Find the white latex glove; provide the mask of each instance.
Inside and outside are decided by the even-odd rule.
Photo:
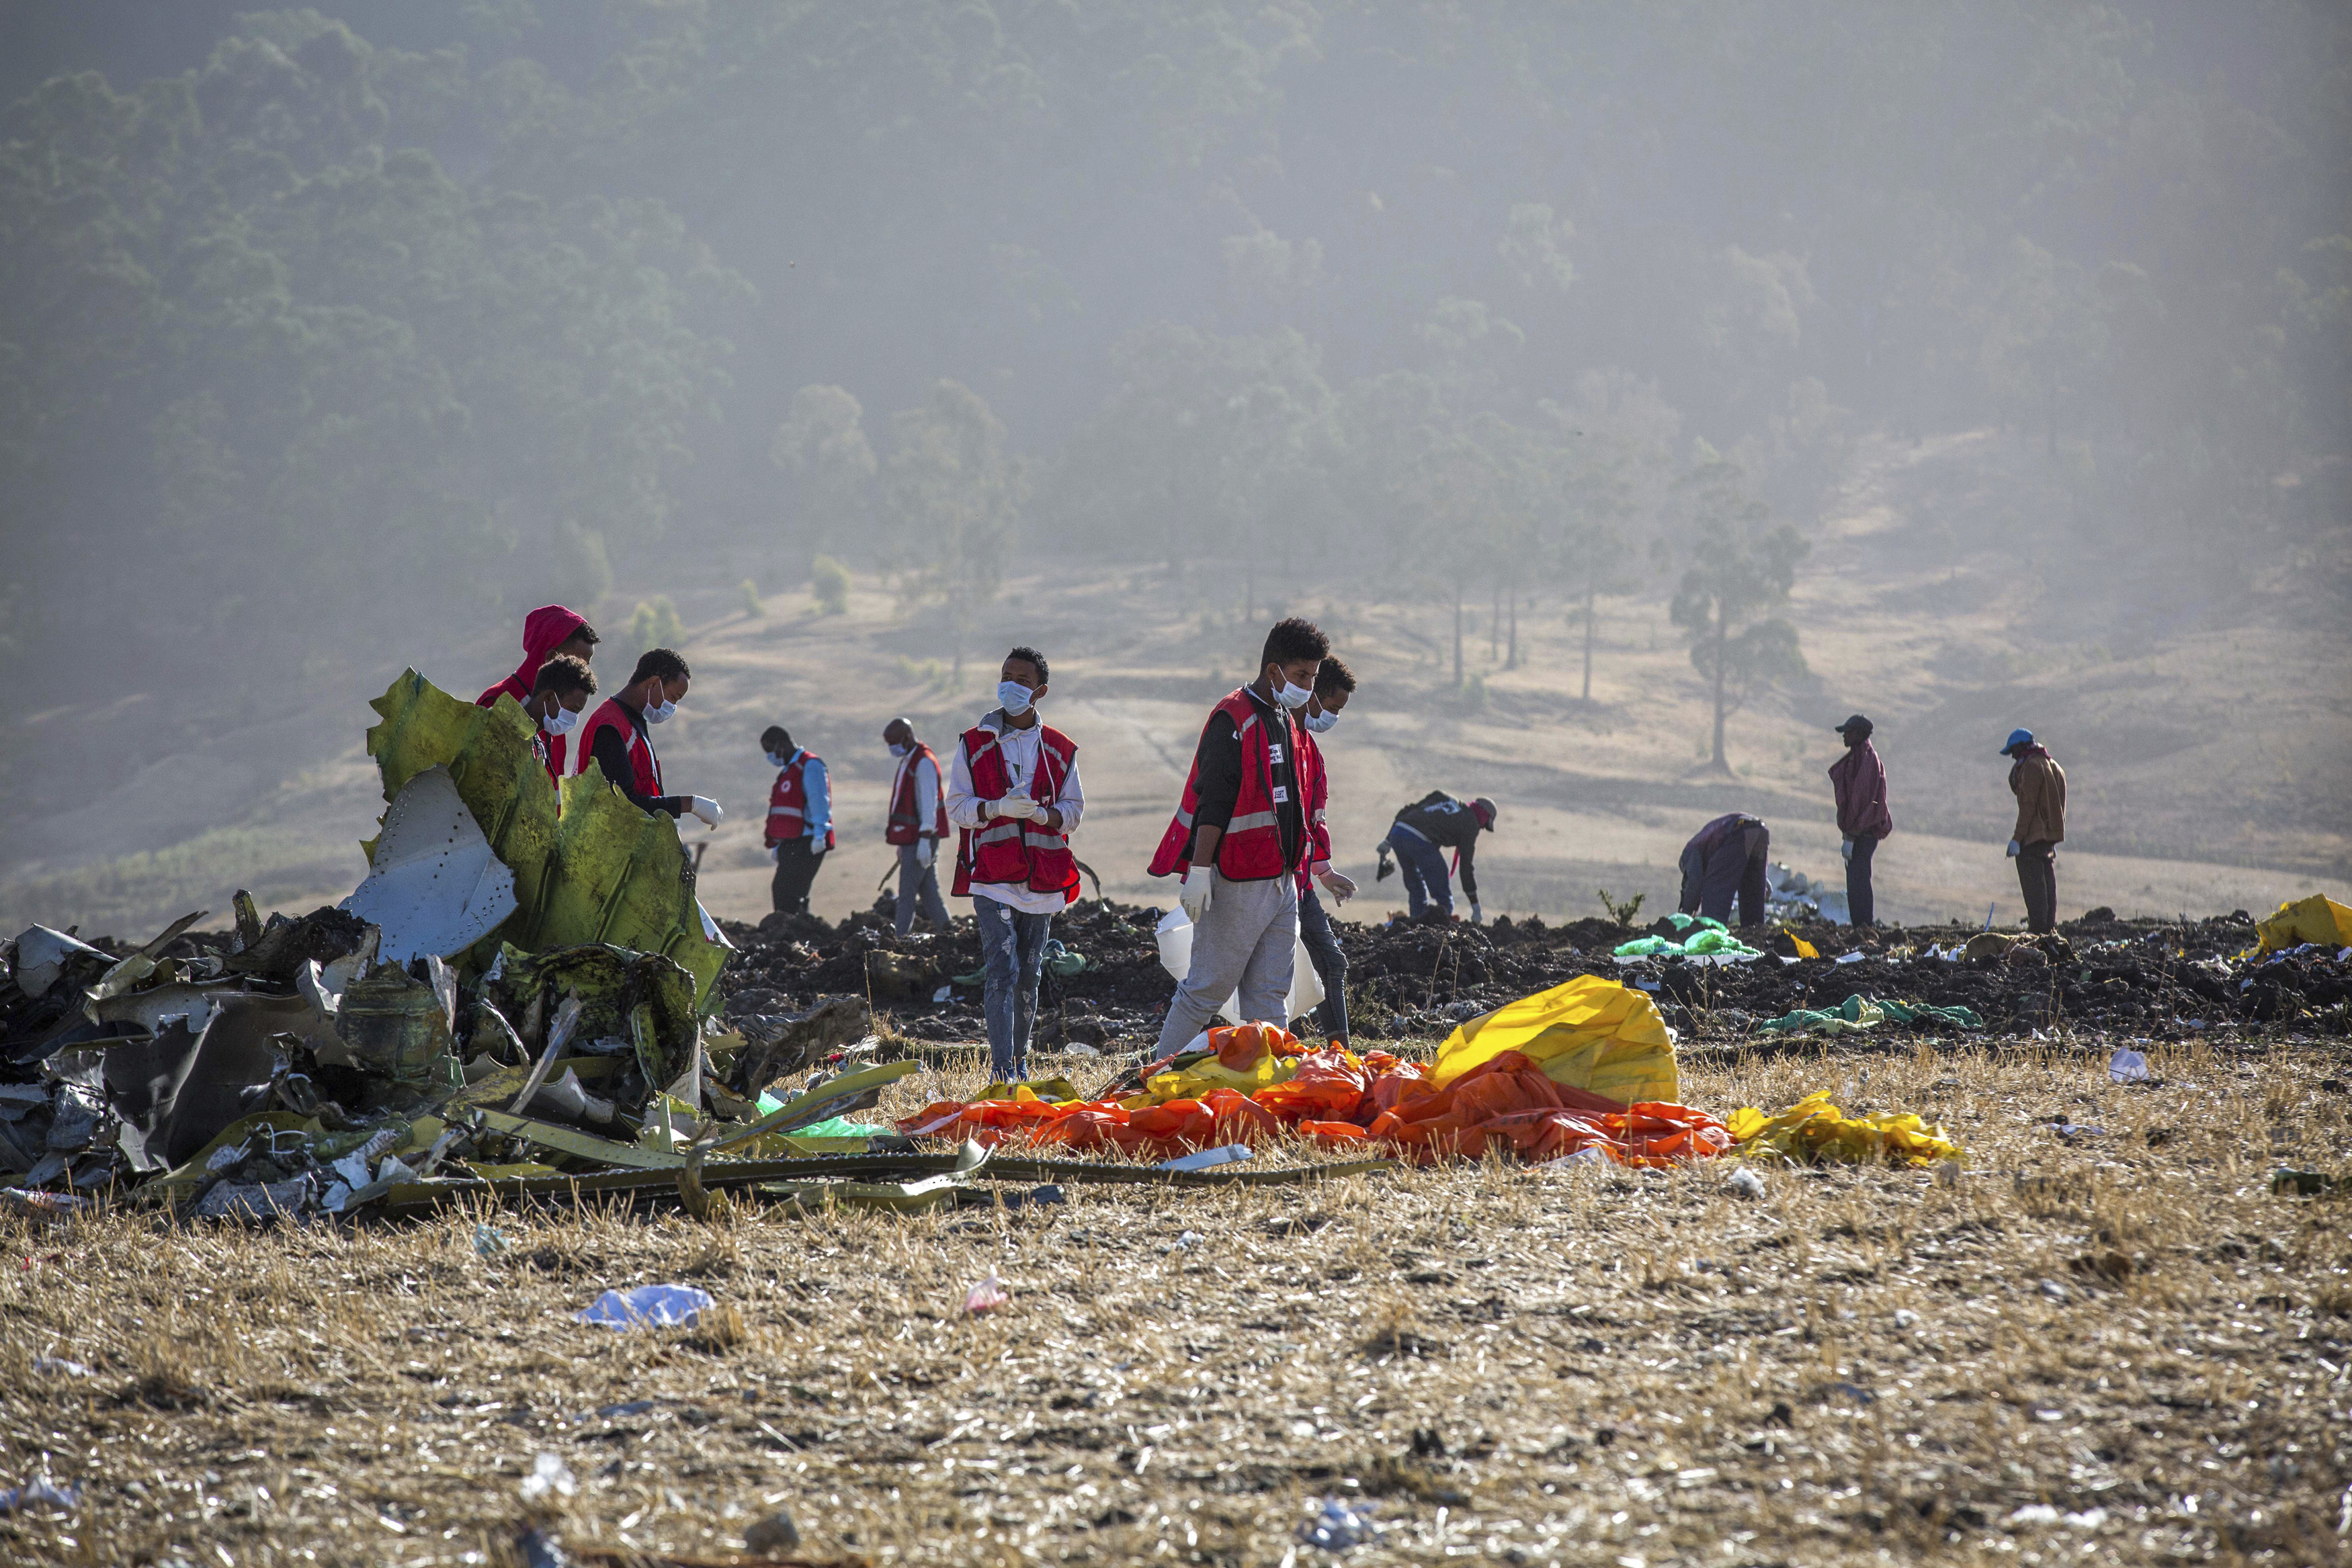
[[[781,844],[768,845],[768,853],[772,862],[780,863],[780,857]]]
[[[994,802],[994,815],[1000,818],[1035,820],[1041,816],[1043,809],[1033,800],[1025,796],[1008,796]]]
[[[930,837],[918,837],[915,847],[919,865],[928,867],[933,864],[936,852],[936,840]]]
[[[1471,924],[1475,925],[1483,925],[1483,911],[1481,905],[1474,900],[1471,905]]]
[[[2013,839],[2007,843],[2006,854],[2010,858],[2017,858],[2021,852],[2021,845],[2019,841]]]
[[[1180,902],[1189,920],[1196,925],[1200,923],[1211,906],[1213,867],[1196,864],[1189,869],[1183,880],[1180,894]]]
[[[1842,860],[1848,863],[1853,860],[1854,847],[1854,841],[1851,837],[1842,840],[1841,851]]]
[[[691,798],[688,811],[714,830],[723,819],[724,813],[719,804],[713,799],[698,795]]]
[[[1322,886],[1330,893],[1336,902],[1343,902],[1356,892],[1356,883],[1342,873],[1328,869],[1318,875]]]

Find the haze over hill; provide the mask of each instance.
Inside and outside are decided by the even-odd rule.
[[[1594,888],[1665,895],[1681,840],[1715,810],[1756,810],[1801,870],[1834,871],[1827,726],[1858,707],[1878,720],[1898,827],[1878,866],[1885,915],[2016,915],[1999,737],[2021,723],[2047,737],[2074,785],[2062,908],[2250,909],[2352,879],[2352,20],[2331,5],[1435,8],[1414,5],[491,4],[399,0],[245,16],[214,0],[152,6],[0,5],[0,911],[135,932],[245,886],[286,905],[347,893],[380,802],[358,742],[367,701],[405,664],[467,696],[511,667],[523,610],[559,598],[597,622],[609,687],[646,637],[679,641],[698,681],[662,740],[670,775],[733,812],[705,854],[707,902],[742,917],[764,908],[760,727],[785,721],[842,779],[844,847],[817,884],[826,913],[866,904],[881,869],[882,721],[903,710],[939,745],[976,713],[1006,643],[1044,644],[1094,804],[1079,851],[1116,895],[1168,901],[1141,873],[1207,702],[1243,675],[1276,610],[1318,615],[1367,682],[1332,745],[1342,862],[1358,872],[1394,807],[1430,786],[1494,794],[1506,818],[1481,862],[1488,912],[1594,913]],[[813,609],[812,570],[836,558],[853,583],[840,614]],[[1711,660],[1736,707],[1714,758]]]

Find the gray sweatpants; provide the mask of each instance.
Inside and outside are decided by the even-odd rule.
[[[1162,1058],[1181,1049],[1215,1020],[1218,1008],[1234,996],[1241,1020],[1289,1025],[1284,1012],[1291,985],[1297,936],[1297,892],[1291,876],[1233,883],[1217,875],[1208,912],[1194,929],[1188,975],[1171,999],[1159,1040]]]
[[[897,845],[898,879],[895,907],[895,928],[898,936],[909,935],[919,908],[935,934],[944,935],[949,931],[950,916],[940,893],[936,862],[927,865],[919,861],[917,844]]]

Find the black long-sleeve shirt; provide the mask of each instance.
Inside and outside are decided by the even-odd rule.
[[[1464,892],[1475,904],[1478,896],[1475,871],[1475,854],[1482,823],[1467,804],[1443,791],[1433,791],[1423,799],[1397,811],[1393,822],[1409,828],[1436,846],[1457,850]]]
[[[616,730],[608,727],[599,729],[590,757],[600,765],[606,779],[619,789],[632,802],[646,811],[663,811],[677,819],[690,806],[691,797],[641,795],[635,787],[635,772],[629,758],[627,744]],[[640,713],[623,701],[617,703],[641,737],[646,735],[646,727]]]
[[[1195,837],[1202,825],[1224,831],[1233,814],[1242,783],[1244,758],[1237,724],[1226,712],[1213,711],[1202,733],[1196,753],[1196,803],[1192,831]],[[1283,709],[1250,690],[1249,695],[1268,737],[1268,762],[1284,865],[1297,865],[1305,845],[1305,812],[1297,779],[1295,759]]]

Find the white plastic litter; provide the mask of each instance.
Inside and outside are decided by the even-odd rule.
[[[1181,906],[1172,909],[1160,920],[1156,929],[1161,966],[1181,985],[1188,975],[1193,930],[1192,923]],[[1302,937],[1295,947],[1292,984],[1285,1003],[1285,1022],[1306,1015],[1324,1000],[1325,991]],[[1228,997],[1218,1009],[1218,1016],[1233,1025],[1241,1022],[1234,997]]]
[[[1759,1174],[1750,1167],[1741,1166],[1734,1171],[1727,1180],[1726,1185],[1733,1192],[1750,1198],[1761,1198],[1765,1194],[1766,1185]]]
[[[552,1494],[563,1497],[574,1496],[578,1489],[576,1479],[558,1454],[542,1452],[537,1456],[532,1472],[521,1481],[521,1493],[526,1501],[539,1501]]]
[[[646,1326],[692,1326],[713,1304],[713,1298],[702,1290],[677,1284],[654,1284],[636,1287],[627,1291],[607,1291],[591,1306],[573,1315],[577,1321],[603,1325],[623,1332]]]
[[[2126,1047],[2116,1049],[2109,1061],[2109,1074],[2111,1081],[2118,1084],[2147,1082],[2150,1075],[2146,1057],[2142,1052]]]
[[[1156,1168],[1172,1171],[1199,1171],[1227,1164],[1248,1160],[1253,1157],[1253,1150],[1247,1145],[1234,1144],[1209,1148],[1160,1162]]]
[[[1372,1517],[1376,1504],[1331,1498],[1322,1500],[1317,1512],[1298,1529],[1297,1539],[1303,1543],[1331,1552],[1344,1552],[1377,1539],[1382,1528]]]

